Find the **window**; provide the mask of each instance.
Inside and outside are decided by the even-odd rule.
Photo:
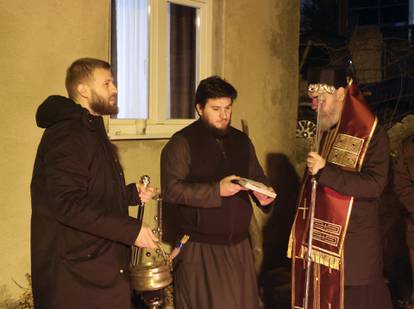
[[[111,16],[111,60],[116,82],[118,86],[118,96],[119,114],[109,119],[109,134],[112,139],[145,138],[163,138],[168,137],[195,119],[194,104],[193,100],[196,87],[201,79],[211,75],[211,7],[210,0],[113,0]]]
[[[367,26],[371,25],[386,26],[384,25],[393,26],[401,26],[409,24],[409,11],[411,7],[411,0],[350,0],[348,4],[349,6],[349,21],[352,26]]]

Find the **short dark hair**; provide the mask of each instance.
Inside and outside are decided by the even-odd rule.
[[[230,98],[232,102],[237,98],[237,92],[235,88],[231,84],[227,82],[219,76],[211,76],[201,81],[198,86],[196,91],[195,98],[195,105],[199,104],[203,109],[208,99],[213,98],[220,98],[225,97]]]
[[[66,72],[66,77],[65,84],[68,95],[72,99],[76,98],[77,94],[77,86],[86,80],[91,80],[92,76],[94,70],[99,68],[101,69],[110,70],[111,68],[109,63],[105,61],[97,59],[91,58],[80,58],[72,63],[69,67]]]

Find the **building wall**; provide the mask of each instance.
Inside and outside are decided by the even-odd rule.
[[[4,118],[0,123],[0,148],[2,152],[0,163],[0,252],[0,299],[19,295],[23,292],[13,281],[27,287],[24,275],[30,272],[30,183],[35,154],[42,132],[35,124],[34,117],[37,106],[50,94],[65,94],[64,83],[65,70],[74,59],[87,56],[108,59],[108,36],[109,0],[52,0],[30,1],[19,0],[11,1],[0,0],[0,34],[2,47],[0,51],[1,83],[0,100]],[[261,162],[266,166],[267,157],[273,153],[282,153],[289,157],[293,154],[297,93],[297,60],[299,13],[299,1],[283,0],[263,0],[259,1],[241,0],[213,0],[214,42],[213,72],[222,75],[237,87],[239,94],[234,111],[234,125],[240,129],[240,119],[246,119]],[[154,185],[159,186],[159,155],[166,140],[133,140],[115,142],[119,150],[127,181],[135,181],[143,174],[151,175]],[[144,220],[151,224],[154,207],[148,206]]]
[[[293,151],[295,127],[298,77],[298,57],[297,52],[299,41],[298,31],[299,17],[299,1],[285,1],[264,0],[260,1],[238,0],[225,0],[224,5],[224,16],[222,21],[224,32],[222,70],[224,77],[233,83],[239,91],[239,98],[234,106],[235,113],[233,123],[237,126],[241,119],[247,119],[250,135],[255,144],[259,159],[264,163],[266,156],[270,153],[279,152],[291,155]]]

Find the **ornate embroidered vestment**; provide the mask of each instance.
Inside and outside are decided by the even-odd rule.
[[[311,254],[308,307],[310,309],[343,309],[344,283],[344,243],[354,198],[335,191],[327,185],[318,184],[315,197]],[[351,84],[346,91],[345,99],[339,123],[335,128],[325,134],[320,147],[319,152],[328,162],[348,171],[357,172],[361,170],[369,143],[377,124],[377,119],[370,110],[367,104],[355,85]],[[303,182],[296,215],[289,241],[288,256],[292,258],[292,308],[296,309],[305,308],[304,303],[306,283],[306,275],[308,266],[306,258],[309,246],[310,208],[312,189],[311,176],[306,175]]]

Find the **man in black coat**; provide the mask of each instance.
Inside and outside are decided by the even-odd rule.
[[[66,78],[66,87],[69,97],[50,96],[37,109],[36,120],[38,126],[45,129],[36,156],[31,185],[32,210],[31,229],[31,257],[33,292],[35,308],[45,309],[52,308],[131,308],[131,291],[128,275],[131,245],[155,248],[157,239],[148,227],[142,226],[140,221],[128,215],[128,206],[149,201],[154,194],[154,188],[136,184],[125,185],[124,176],[114,147],[107,137],[103,122],[102,115],[117,114],[117,94],[109,64],[97,59],[84,58],[76,61],[68,68]]]

